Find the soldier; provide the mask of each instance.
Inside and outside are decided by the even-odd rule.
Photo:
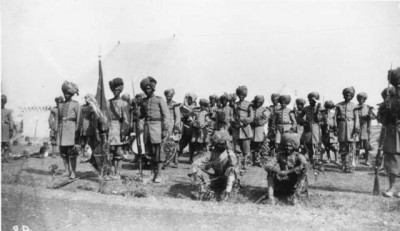
[[[152,77],[150,76],[145,78],[141,81],[140,86],[143,91],[146,95],[146,98],[143,99],[143,104],[141,108],[140,117],[145,119],[144,128],[144,142],[147,150],[150,154],[153,164],[153,169],[154,177],[153,181],[156,183],[162,183],[162,174],[161,174],[163,163],[165,160],[165,153],[161,151],[161,144],[162,140],[168,136],[169,122],[168,124],[170,113],[168,107],[165,101],[160,97],[154,94],[157,81]]]
[[[237,95],[234,93],[230,94],[229,95],[229,106],[233,108],[235,107],[235,103],[237,99]]]
[[[130,94],[126,93],[121,96],[121,100],[125,101],[126,103],[130,104],[131,99],[130,98]]]
[[[389,89],[387,92],[388,93],[386,97],[385,102],[380,108],[379,113],[379,118],[385,128],[385,138],[383,143],[384,161],[384,166],[386,171],[388,175],[389,183],[389,187],[387,191],[383,192],[383,195],[387,197],[391,197],[395,196],[400,198],[400,192],[395,193],[395,186],[396,177],[400,177],[400,66],[394,70],[389,70],[388,77],[390,84],[394,87],[394,91]],[[380,158],[377,158],[376,166],[380,166]]]
[[[335,162],[337,164],[339,164],[339,161],[337,157],[338,148],[337,127],[337,122],[335,116],[335,106],[333,102],[329,100],[325,102],[324,106],[325,110],[321,111],[322,115],[321,132],[322,130],[322,140],[327,154],[328,162],[332,161],[331,160],[330,151],[334,152]]]
[[[65,169],[65,173],[61,176],[73,179],[76,177],[76,169],[77,161],[76,159],[78,155],[77,147],[75,147],[79,145],[79,139],[78,134],[79,128],[78,123],[80,120],[80,112],[81,112],[79,103],[73,100],[72,99],[73,95],[75,94],[79,95],[79,91],[78,86],[71,82],[65,81],[62,85],[62,91],[64,95],[65,101],[59,104],[58,111],[58,139],[57,139],[60,151],[60,154],[63,159]]]
[[[280,96],[280,94],[273,93],[271,96],[271,99],[272,105],[269,106],[269,107],[271,114],[271,115],[268,122],[268,132],[267,137],[269,141],[269,146],[271,153],[272,157],[274,155],[275,151],[275,138],[276,134],[274,129],[273,128],[274,119],[275,113],[276,110],[280,109],[280,106],[278,100]]]
[[[293,203],[295,203],[299,197],[308,196],[307,166],[308,165],[306,159],[303,154],[296,152],[300,144],[298,135],[286,133],[282,135],[282,143],[283,147],[279,148],[283,151],[278,153],[276,157],[271,158],[266,164],[265,169],[268,173],[268,203],[275,204],[275,195],[288,196],[286,197],[293,196]]]
[[[234,121],[233,116],[233,108],[228,105],[229,99],[229,95],[225,93],[219,98],[221,104],[221,108],[219,108],[216,112],[214,130],[216,131],[225,130],[229,132],[230,135],[231,133],[231,123]]]
[[[254,115],[254,119],[251,123],[252,130],[254,135],[252,139],[251,146],[253,153],[253,166],[258,165],[260,165],[261,151],[262,145],[263,145],[266,138],[265,135],[265,131],[264,127],[267,123],[270,116],[270,111],[268,108],[262,107],[262,106],[264,102],[264,97],[261,95],[256,95],[252,103],[252,107]]]
[[[254,114],[250,102],[243,100],[246,98],[248,91],[246,86],[239,86],[236,91],[236,95],[238,96],[239,100],[235,105],[233,112],[234,117],[234,121],[232,123],[232,134],[234,145],[234,149],[237,154],[242,154],[242,165],[243,169],[247,169],[247,160],[250,156],[251,151],[250,146],[251,140],[253,136],[253,132],[250,125],[254,118]]]
[[[303,137],[302,136],[304,130],[304,126],[302,125],[304,122],[305,117],[300,118],[299,116],[302,112],[305,106],[306,102],[303,98],[297,98],[295,102],[296,103],[296,107],[294,108],[294,112],[296,120],[297,126],[297,135],[298,133],[299,137]],[[305,149],[304,140],[300,139],[300,145],[299,152],[302,152],[300,153],[305,154]]]
[[[339,152],[341,156],[343,172],[349,173],[353,172],[355,167],[355,163],[354,159],[353,152],[355,152],[353,142],[357,141],[356,137],[359,133],[359,122],[358,113],[354,110],[356,109],[356,105],[350,101],[354,98],[355,90],[352,86],[344,89],[342,93],[344,98],[344,101],[336,105],[336,115],[335,115],[337,122],[338,130]]]
[[[2,114],[1,119],[2,117],[2,141],[1,145],[2,157],[2,162],[7,163],[9,158],[10,150],[10,141],[13,136],[13,132],[14,124],[12,117],[12,111],[8,109],[5,108],[5,104],[7,103],[7,96],[3,94],[1,100],[1,104]]]
[[[166,100],[167,105],[170,113],[169,120],[168,125],[169,123],[169,131],[168,129],[169,134],[175,142],[178,148],[179,146],[179,141],[181,137],[181,116],[179,106],[181,105],[172,100],[175,93],[174,89],[171,88],[164,91],[164,93]],[[175,156],[174,163],[173,167],[177,168],[179,160],[178,162],[179,155],[177,153]]]
[[[54,150],[57,145],[57,134],[58,120],[57,122],[58,116],[58,110],[59,104],[63,102],[63,97],[61,96],[55,98],[56,106],[51,108],[50,111],[50,115],[48,120],[50,131],[50,140],[52,147],[52,154],[54,154],[55,150]]]
[[[373,107],[369,106],[370,105],[365,104],[365,102],[367,98],[368,97],[366,93],[362,92],[362,93],[357,94],[357,101],[359,102],[358,107],[357,109],[359,118],[360,125],[360,135],[359,140],[357,144],[356,156],[359,157],[360,153],[360,149],[364,149],[365,151],[365,164],[366,166],[370,166],[369,161],[369,152],[371,149],[370,142],[369,144],[370,139],[371,127],[371,121],[376,118],[375,114],[373,112]]]
[[[107,106],[110,112],[110,120],[108,138],[108,143],[110,151],[108,158],[108,162],[110,160],[114,168],[114,179],[121,179],[120,171],[122,164],[122,160],[124,157],[124,146],[128,140],[129,130],[129,120],[128,111],[129,106],[126,102],[121,99],[120,95],[124,88],[124,83],[122,79],[117,77],[110,81],[109,82],[109,86],[114,96],[113,98],[107,101]]]
[[[279,145],[281,141],[281,137],[284,133],[291,132],[295,132],[297,125],[297,123],[295,117],[294,112],[288,108],[287,109],[287,105],[290,103],[291,99],[290,95],[281,95],[278,100],[281,106],[279,109],[275,110],[273,123],[272,124],[272,130],[274,131],[275,135],[275,146],[273,147],[279,148]]]
[[[210,112],[208,110],[209,103],[207,99],[200,99],[200,109],[194,109],[192,113],[191,112],[192,121],[191,125],[192,127],[193,133],[191,142],[194,148],[194,152],[198,154],[207,151],[207,146],[209,142],[208,129],[209,129],[211,120],[210,116]],[[190,160],[188,161],[192,162],[193,160],[194,154],[193,152],[191,153],[190,154]]]
[[[197,97],[194,93],[187,93],[184,98],[184,102],[181,108],[181,118],[183,126],[182,127],[182,136],[179,142],[179,154],[181,155],[183,152],[184,148],[188,145],[189,145],[189,153],[194,153],[194,148],[191,142],[193,131],[191,124],[190,117],[191,119],[190,115],[195,107],[197,107],[196,101]]]
[[[211,118],[210,126],[211,130],[214,129],[215,125],[214,126],[215,122],[216,111],[218,108],[217,104],[219,100],[219,98],[216,94],[212,94],[214,95],[209,96],[209,107],[208,109],[210,113],[210,120]]]
[[[188,175],[197,183],[204,184],[214,190],[217,189],[222,188],[223,190],[221,194],[221,200],[225,200],[229,198],[231,192],[238,173],[237,167],[237,159],[234,153],[229,148],[228,143],[230,139],[229,133],[225,130],[215,131],[211,139],[211,141],[216,148],[203,154],[193,162]],[[209,174],[209,169],[213,170],[215,174]]]
[[[302,112],[298,116],[298,120],[302,120],[302,124],[304,128],[304,131],[301,139],[304,143],[308,154],[311,165],[314,165],[314,154],[320,153],[320,149],[322,141],[321,142],[322,137],[321,136],[320,123],[322,119],[320,107],[321,107],[320,103],[316,104],[320,97],[318,92],[312,92],[308,94],[309,105],[303,108]],[[319,159],[322,160],[322,154]]]

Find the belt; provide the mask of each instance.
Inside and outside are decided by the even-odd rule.
[[[338,119],[338,121],[354,121],[354,118],[347,118],[345,119]]]
[[[285,122],[281,123],[277,123],[277,125],[290,125],[293,123],[289,122]]]
[[[145,121],[162,121],[162,119],[160,118],[145,118]]]
[[[76,122],[76,118],[62,118],[62,121],[72,121]]]

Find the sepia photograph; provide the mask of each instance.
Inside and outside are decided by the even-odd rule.
[[[204,230],[396,230],[400,230],[400,1],[352,1],[162,0],[1,0],[1,7],[1,201],[1,231],[53,231]]]

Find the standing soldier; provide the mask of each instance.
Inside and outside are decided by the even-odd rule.
[[[209,96],[209,104],[210,120],[211,118],[209,130],[210,132],[209,136],[211,136],[212,133],[215,126],[214,124],[215,124],[216,111],[217,111],[219,107],[218,106],[219,98],[216,94],[212,94],[214,95]]]
[[[268,122],[268,132],[267,137],[269,141],[269,145],[270,151],[272,156],[274,156],[275,150],[276,149],[275,144],[275,138],[276,134],[274,129],[273,128],[274,119],[275,113],[276,110],[280,109],[280,106],[278,100],[280,96],[280,94],[273,93],[271,96],[271,99],[272,105],[269,106],[269,107],[271,114],[271,115]]]
[[[390,89],[387,90],[387,95],[384,104],[380,107],[379,116],[381,122],[386,131],[385,138],[383,143],[384,161],[384,166],[386,171],[388,175],[389,183],[389,187],[387,191],[382,194],[387,197],[391,197],[395,196],[400,198],[400,194],[398,191],[395,195],[395,191],[394,184],[395,186],[396,177],[400,177],[400,66],[394,70],[390,70],[388,74],[388,78],[390,83],[395,89],[392,95]],[[377,157],[377,166],[380,166],[380,158]]]
[[[357,94],[357,101],[359,102],[358,107],[357,109],[359,118],[360,125],[360,138],[358,142],[357,143],[357,147],[356,156],[359,157],[361,148],[365,150],[365,165],[370,166],[369,161],[369,152],[371,149],[370,142],[369,144],[370,138],[371,121],[376,118],[376,117],[373,112],[373,107],[370,106],[366,104],[365,103],[368,97],[366,93],[362,92],[362,93]]]
[[[253,165],[259,165],[260,161],[261,149],[266,137],[265,136],[265,132],[264,125],[266,125],[268,121],[270,114],[270,112],[268,108],[262,107],[262,106],[264,102],[264,97],[261,95],[256,95],[253,101],[253,107],[254,119],[251,123],[251,128],[252,126],[254,136],[253,136],[251,144],[252,149],[253,153]]]
[[[153,165],[154,179],[152,180],[156,183],[162,183],[162,176],[161,174],[163,163],[165,160],[165,153],[161,151],[161,144],[162,140],[168,136],[169,122],[168,124],[170,114],[168,107],[165,101],[160,97],[154,94],[157,82],[154,78],[149,76],[145,78],[141,81],[140,86],[146,95],[146,98],[143,99],[143,104],[141,108],[140,117],[145,119],[144,128],[144,140],[146,152],[148,151],[152,159]]]
[[[305,145],[309,158],[310,164],[314,166],[314,156],[317,152],[320,153],[321,141],[322,137],[321,136],[320,123],[322,119],[320,107],[320,103],[316,104],[320,97],[318,92],[312,92],[308,94],[309,105],[303,108],[302,113],[299,114],[299,120],[302,120],[303,117],[305,117],[304,121],[302,125],[304,126],[304,131],[302,135],[302,139]],[[319,158],[322,160],[322,154]]]
[[[196,102],[197,96],[193,93],[187,93],[185,96],[183,105],[181,108],[181,118],[183,126],[182,127],[182,136],[179,142],[179,154],[182,154],[184,149],[188,144],[189,146],[189,151],[190,153],[194,153],[193,145],[191,143],[192,136],[193,134],[193,130],[191,124],[191,119],[190,115],[195,107],[197,106]]]
[[[1,145],[2,157],[2,162],[8,162],[10,151],[10,139],[12,138],[13,134],[14,123],[12,119],[12,114],[11,110],[5,108],[5,104],[7,103],[7,99],[6,95],[2,95],[1,101],[2,117],[2,141]]]
[[[60,151],[60,154],[63,159],[65,169],[65,173],[61,176],[73,179],[76,177],[76,169],[77,161],[76,159],[78,155],[77,147],[79,144],[78,130],[79,131],[78,123],[80,119],[80,106],[78,102],[72,100],[72,96],[75,94],[79,95],[79,91],[78,86],[71,82],[65,81],[62,85],[62,91],[64,95],[65,101],[59,104],[58,111],[58,143]]]
[[[291,102],[291,98],[290,95],[281,95],[278,100],[281,106],[279,109],[275,110],[273,123],[272,124],[272,130],[274,131],[275,137],[275,148],[279,149],[279,145],[281,141],[281,137],[284,133],[288,133],[295,132],[297,125],[297,124],[294,113],[291,109],[287,108],[287,105]]]
[[[200,99],[200,109],[194,109],[192,113],[191,112],[192,119],[192,123],[191,123],[193,131],[192,139],[191,142],[194,148],[194,152],[190,152],[190,160],[188,161],[193,162],[194,153],[195,151],[198,156],[199,153],[207,151],[207,144],[209,143],[209,139],[208,130],[210,126],[211,119],[210,118],[210,114],[208,110],[209,103],[207,99]]]
[[[179,141],[181,137],[181,116],[179,106],[181,105],[172,100],[175,93],[174,89],[171,88],[164,91],[164,93],[166,100],[167,105],[170,113],[168,125],[169,123],[169,131],[168,129],[169,134],[175,142],[178,148],[179,146]],[[178,162],[179,155],[177,154],[176,153],[174,161],[174,165],[173,167],[177,168],[179,160]]]
[[[253,132],[250,125],[254,118],[254,114],[250,102],[243,100],[247,97],[248,90],[246,86],[239,86],[236,91],[236,95],[238,96],[239,100],[235,105],[233,113],[234,117],[234,121],[232,124],[232,134],[234,143],[234,147],[236,154],[242,154],[242,165],[243,169],[247,169],[247,160],[249,157],[251,152],[250,147],[251,140],[253,136]]]
[[[306,102],[303,98],[299,98],[295,100],[296,106],[294,109],[294,112],[296,120],[297,126],[297,133],[299,137],[302,137],[302,135],[304,131],[304,126],[302,125],[304,122],[304,116],[300,118],[299,115],[303,113],[302,112],[305,106]],[[299,152],[302,152],[300,153],[305,154],[305,149],[304,140],[301,139],[300,141],[300,145]]]
[[[50,131],[50,140],[52,147],[52,154],[54,154],[55,150],[54,150],[57,145],[57,136],[58,120],[57,122],[58,116],[58,110],[59,104],[63,102],[63,100],[62,96],[60,96],[55,98],[56,106],[51,108],[50,111],[50,115],[48,120]]]
[[[122,164],[122,160],[124,157],[124,145],[126,144],[129,133],[129,124],[128,109],[129,105],[124,101],[120,97],[122,91],[124,87],[124,81],[120,78],[115,78],[109,82],[109,87],[115,97],[107,101],[107,106],[110,112],[111,121],[109,127],[108,142],[110,150],[108,160],[111,161],[114,167],[114,179],[120,179],[120,171]]]
[[[226,130],[230,135],[231,133],[231,123],[234,121],[233,116],[233,109],[228,104],[229,99],[229,95],[225,93],[219,98],[221,104],[221,108],[219,108],[216,112],[216,116],[214,128],[215,131]]]
[[[324,107],[325,109],[321,112],[322,114],[322,122],[321,126],[323,145],[324,143],[326,153],[327,153],[328,162],[332,161],[331,160],[330,151],[334,151],[335,163],[339,165],[339,161],[337,157],[338,148],[337,127],[337,122],[335,116],[335,106],[333,102],[329,100],[325,102]]]
[[[354,98],[355,90],[353,87],[347,87],[342,92],[344,99],[344,101],[336,105],[336,115],[335,115],[337,122],[338,130],[339,152],[341,156],[343,172],[349,173],[353,172],[353,168],[355,168],[354,153],[355,152],[353,143],[356,142],[356,137],[359,133],[359,122],[358,113],[356,113],[356,105],[350,101]]]

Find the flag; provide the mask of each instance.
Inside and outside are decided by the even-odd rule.
[[[97,88],[96,97],[95,97],[101,111],[106,117],[109,122],[110,120],[110,116],[105,95],[105,91],[103,79],[103,74],[101,61],[99,58],[99,78]]]

